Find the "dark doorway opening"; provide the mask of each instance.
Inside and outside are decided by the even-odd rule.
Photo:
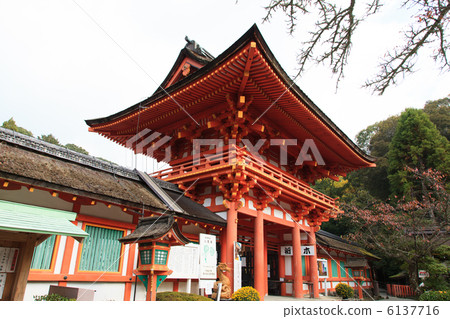
[[[267,262],[268,264],[267,269],[268,267],[268,291],[269,295],[281,295],[281,284],[279,274],[279,265],[278,252],[276,251],[268,250]]]
[[[255,287],[254,286],[254,265],[253,250],[249,247],[244,245],[243,250],[243,255],[241,256],[242,266],[242,287],[249,286]]]

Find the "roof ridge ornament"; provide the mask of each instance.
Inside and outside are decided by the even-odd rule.
[[[205,57],[212,59],[214,59],[214,56],[213,56],[207,51],[203,48],[194,40],[190,40],[188,36],[185,36],[185,40],[187,43],[185,46],[185,48],[194,52]]]

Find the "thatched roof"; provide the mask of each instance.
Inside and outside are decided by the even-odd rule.
[[[173,213],[177,216],[192,220],[210,223],[215,225],[226,226],[226,221],[216,214],[186,196],[176,185],[150,177],[144,173],[122,167],[96,158],[92,156],[82,154],[0,127],[0,178],[17,181],[27,184],[77,195],[138,208],[142,207],[156,211]],[[148,179],[157,186],[152,188],[148,183]],[[176,210],[173,206],[179,207]]]
[[[113,174],[70,161],[55,157],[16,145],[3,142],[0,141],[0,177],[21,182],[29,182],[36,186],[40,186],[82,196],[89,196],[101,200],[106,200],[115,203],[139,207],[146,206],[156,210],[166,210],[167,206],[141,182]]]
[[[327,247],[337,249],[346,252],[358,255],[379,259],[380,258],[370,253],[364,249],[339,237],[339,236],[333,234],[322,230],[319,230],[316,234],[316,239],[318,246]]]
[[[368,259],[362,258],[347,258],[345,265],[346,268],[365,268],[369,267],[367,260]]]

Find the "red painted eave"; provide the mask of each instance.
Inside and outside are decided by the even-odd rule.
[[[245,76],[244,69],[250,71],[242,94],[255,97],[250,109],[256,117],[266,111],[261,120],[272,124],[284,130],[286,134],[298,139],[313,138],[330,158],[356,168],[365,167],[375,167],[375,159],[364,154],[290,79],[273,56],[255,25],[247,33],[220,56],[195,73],[167,88],[167,91],[159,90],[150,98],[139,103],[143,108],[131,107],[115,115],[101,119],[86,121],[91,126],[88,131],[111,135],[107,138],[123,145],[128,138],[136,133],[139,121],[139,129],[148,128],[168,134],[183,122],[191,121],[187,113],[199,121],[202,113],[225,101],[225,94],[237,95],[242,88],[242,80]],[[247,63],[251,42],[257,43],[250,69]]]

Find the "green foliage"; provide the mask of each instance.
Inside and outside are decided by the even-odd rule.
[[[15,131],[19,133],[24,134],[28,136],[33,137],[33,136],[32,132],[27,130],[23,128],[18,126],[13,118],[11,118],[7,121],[3,122],[2,127],[8,129]]]
[[[2,127],[8,129],[24,134],[28,136],[33,137],[33,136],[32,132],[27,130],[24,128],[18,126],[13,118],[12,118],[7,121],[3,122],[3,123]],[[37,138],[39,139],[59,146],[62,146],[57,138],[51,134],[47,134],[49,135],[42,135]],[[88,151],[87,151],[83,148],[77,145],[70,143],[63,146],[71,150],[87,155],[89,155]]]
[[[62,146],[57,138],[52,135],[53,134],[50,134],[46,135],[42,135],[37,138],[39,139],[46,142],[60,146]]]
[[[356,135],[356,141],[359,147],[367,153],[376,158],[376,167],[361,169],[350,173],[345,177],[346,185],[326,179],[317,182],[314,188],[332,197],[339,197],[340,208],[345,212],[334,219],[322,224],[322,229],[340,235],[357,233],[359,228],[358,223],[350,217],[355,208],[362,210],[372,210],[374,203],[379,202],[388,202],[391,194],[391,183],[388,177],[388,170],[390,166],[389,156],[391,145],[394,135],[400,134],[396,131],[402,131],[405,136],[410,136],[410,140],[404,139],[401,145],[407,150],[399,154],[399,159],[406,161],[412,152],[422,148],[427,151],[422,154],[428,159],[435,151],[434,147],[445,140],[439,133],[444,136],[448,136],[448,131],[450,126],[449,97],[435,101],[427,102],[423,111],[414,110],[413,112],[422,113],[420,122],[426,121],[426,125],[419,125],[420,130],[424,126],[434,134],[422,135],[417,131],[407,127],[403,124],[401,129],[397,129],[401,116],[405,117],[406,110],[402,115],[393,116],[369,126]],[[389,276],[399,274],[402,263],[408,265],[404,258],[400,258],[394,248],[388,251],[382,248],[377,247],[373,241],[370,246],[364,247],[383,258],[375,263],[380,280],[386,280]],[[432,280],[441,283],[446,281],[441,279],[433,279],[432,275],[427,281],[433,288],[437,285],[431,283]],[[386,238],[393,238],[394,243],[400,236],[392,236],[392,231],[386,231]],[[448,145],[446,150],[439,148],[438,153],[448,158]],[[449,169],[450,163],[442,164],[447,160],[438,161],[437,167],[441,164]],[[403,167],[397,171],[393,169],[390,173],[403,172]],[[379,233],[383,230],[377,225],[374,229]],[[422,137],[427,135],[426,142],[422,145]],[[365,246],[364,240],[353,239]],[[415,180],[408,174],[408,183]],[[425,252],[425,256],[430,256],[432,250]],[[436,250],[433,257],[443,261],[436,256]],[[413,254],[406,250],[405,254]],[[424,265],[419,269],[427,269]],[[432,147],[425,148],[429,143]],[[423,185],[415,181],[416,185]],[[435,123],[435,128],[430,122]],[[429,115],[429,121],[425,118]],[[389,242],[383,243],[389,246]],[[400,186],[404,186],[401,181]],[[402,245],[407,243],[402,241]]]
[[[433,250],[433,256],[429,256],[424,259],[420,267],[424,269],[429,273],[430,276],[424,280],[425,289],[435,290],[439,291],[448,290],[450,291],[450,246],[446,245],[442,245]]]
[[[431,121],[435,124],[441,135],[445,137],[450,141],[450,97],[445,98],[434,101],[428,101],[425,106],[424,111],[429,117]]]
[[[156,298],[157,301],[213,301],[212,299],[202,296],[194,294],[181,292],[160,292],[162,293],[157,293]]]
[[[257,290],[252,287],[248,286],[246,286],[239,289],[235,292],[232,295],[232,300],[235,301],[260,301],[260,296]]]
[[[440,246],[434,250],[433,255],[437,258],[442,261],[450,261],[450,245],[442,245]]]
[[[61,296],[57,294],[52,294],[48,295],[34,296],[33,295],[34,301],[76,301],[76,299],[70,299],[66,297]]]
[[[373,137],[377,132],[379,123],[375,123],[375,124],[369,126],[365,129],[359,132],[356,136],[356,143],[360,149],[364,151],[366,154],[370,154],[370,143]]]
[[[352,288],[347,284],[343,283],[338,283],[340,284],[336,285],[336,294],[341,297],[345,299],[351,298],[354,296],[354,292]]]
[[[387,199],[390,194],[389,190],[388,169],[388,157],[389,145],[395,133],[399,116],[392,116],[385,120],[376,123],[361,131],[356,137],[357,143],[364,151],[372,156],[376,157],[376,167],[363,169],[353,172],[349,176],[349,181],[352,186],[357,189],[365,189],[371,197],[382,200]]]
[[[427,291],[420,295],[419,300],[422,301],[450,301],[450,292],[448,291]]]
[[[418,274],[419,267],[430,264],[433,251],[439,247],[448,238],[442,230],[447,229],[450,224],[450,195],[444,187],[444,175],[430,169],[423,172],[416,170],[409,170],[417,179],[422,186],[423,191],[421,200],[404,198],[392,200],[388,202],[379,201],[364,209],[355,208],[347,210],[347,215],[353,218],[352,222],[358,227],[354,234],[347,235],[350,239],[363,245],[366,249],[382,251],[385,255],[402,261],[408,274],[409,282],[415,291],[418,292],[419,281]],[[436,275],[443,276],[441,267],[435,266]],[[440,252],[444,255],[447,250],[441,247]]]
[[[438,170],[445,174],[449,174],[450,162],[450,146],[448,140],[442,136],[426,114],[422,110],[408,109],[401,114],[396,131],[389,147],[388,159],[389,161],[388,177],[390,182],[392,194],[399,196],[410,196],[412,192],[417,191],[421,186],[413,182],[412,175],[404,168],[408,167],[424,169],[433,168]]]
[[[83,148],[74,144],[68,143],[70,144],[66,144],[65,147],[76,152],[81,153],[87,155],[89,155],[88,151],[87,151]]]

